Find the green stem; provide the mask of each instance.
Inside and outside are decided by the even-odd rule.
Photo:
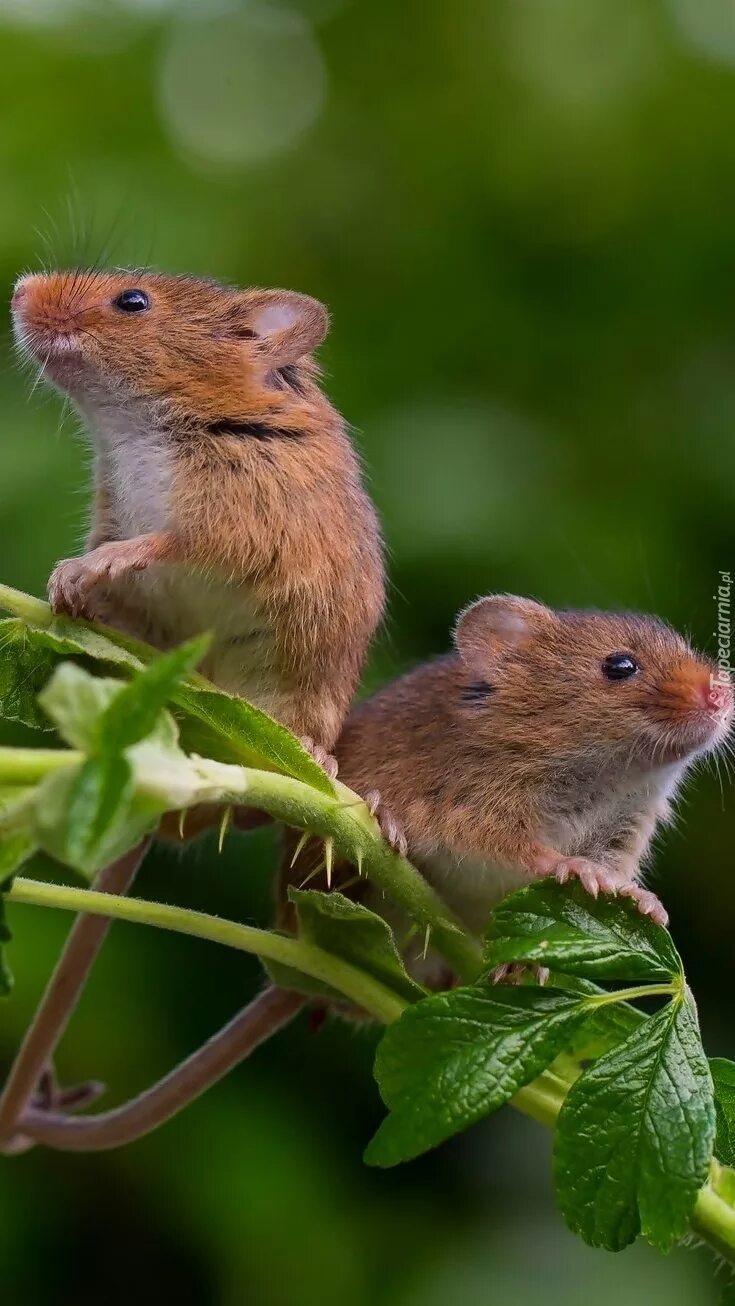
[[[306,942],[180,908],[81,889],[59,886],[16,877],[7,898],[16,902],[90,913],[169,929],[230,946],[291,967],[335,988],[385,1025],[394,1022],[408,1004],[371,977],[333,955]],[[735,1210],[708,1183],[699,1193],[691,1222],[692,1230],[726,1259],[735,1265]],[[573,1078],[565,1078],[558,1069],[546,1071],[514,1096],[510,1104],[546,1127],[553,1128]],[[651,985],[607,995],[612,1000],[672,991],[672,985]]]
[[[402,907],[423,932],[428,930],[431,944],[446,958],[463,980],[471,982],[478,977],[482,962],[481,944],[461,926],[426,880],[407,860],[391,850],[384,841],[374,818],[360,796],[337,782],[335,799],[294,778],[271,772],[248,769],[247,805],[262,808],[284,822],[333,839],[340,851],[358,866],[365,875],[395,903]]]
[[[674,982],[645,985],[607,992],[592,996],[585,1000],[584,1005],[590,1008],[598,1008],[606,1005],[654,996],[675,995],[681,993],[681,985]]]
[[[360,797],[343,785],[336,784],[336,796],[323,793],[290,776],[252,768],[238,768],[244,783],[238,790],[222,790],[219,799],[211,793],[207,801],[246,804],[266,811],[276,819],[333,840],[341,852],[356,863],[369,878],[410,916],[424,932],[428,931],[431,942],[465,981],[472,982],[481,970],[482,954],[480,943],[463,929],[425,879],[406,859],[395,853],[384,843],[377,823]],[[83,762],[83,754],[72,750],[55,750],[0,748],[0,782],[22,785],[39,781],[51,771]]]
[[[291,968],[333,987],[382,1023],[387,1024],[398,1018],[407,1004],[373,978],[339,958],[305,941],[232,922],[191,910],[88,890],[45,883],[17,876],[6,898],[16,902],[109,917],[176,931],[242,950]]]
[[[47,749],[0,747],[0,784],[22,786],[37,783],[52,771],[83,762],[85,757],[81,752],[59,749],[55,750]]]
[[[35,625],[49,627],[53,619],[53,613],[48,603],[7,585],[0,585],[0,609],[10,612],[16,617]]]

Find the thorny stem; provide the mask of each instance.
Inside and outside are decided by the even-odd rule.
[[[406,912],[429,936],[431,943],[465,981],[472,982],[480,972],[482,955],[479,942],[460,925],[425,879],[407,860],[391,850],[383,840],[376,822],[365,803],[350,789],[336,782],[336,796],[323,793],[290,776],[256,768],[232,768],[242,775],[243,785],[238,792],[222,791],[218,799],[223,805],[246,802],[248,806],[266,811],[276,819],[333,840],[341,853],[358,864],[371,881]],[[0,781],[24,783],[40,780],[48,771],[82,763],[84,754],[71,750],[20,750],[0,747]],[[11,808],[4,819],[0,813],[0,826],[9,828],[16,819],[16,812]]]
[[[67,1151],[97,1151],[111,1149],[138,1140],[170,1119],[223,1077],[259,1045],[281,1029],[306,1005],[309,999],[302,995],[269,986],[205,1044],[161,1080],[132,1100],[115,1109],[90,1116],[78,1117],[32,1108],[25,1113],[20,1123],[22,1133],[48,1146]]]
[[[56,1047],[66,1027],[111,924],[111,918],[81,914],[74,923],[59,960],[24,1039],[0,1097],[0,1148],[11,1138],[17,1123],[24,1115],[44,1070],[48,1067]],[[132,882],[151,841],[146,840],[98,873],[96,884],[99,898],[108,893],[124,893]],[[83,898],[79,906],[83,911],[85,904]]]
[[[288,822],[304,827],[303,804],[298,802],[297,786],[318,809],[314,832],[333,838],[386,893],[408,911],[416,921],[433,932],[432,941],[464,979],[474,980],[480,968],[480,947],[451,917],[441,901],[409,863],[387,849],[365,804],[338,782],[335,787],[343,802],[337,804],[336,820],[333,801],[290,778],[264,771],[261,778],[266,787],[260,806]],[[297,964],[291,948],[299,948],[298,969],[322,979],[324,959],[341,974],[332,973],[328,980],[385,1024],[400,1016],[404,1003],[370,978],[325,953],[299,942],[175,909],[138,904],[149,911],[147,923],[182,930],[181,915],[193,917],[186,932],[218,940],[267,956],[265,948],[255,948],[253,936],[261,936],[287,946],[291,964]],[[125,1107],[84,1120],[56,1119],[65,1130],[82,1125],[99,1129],[98,1138],[124,1115],[129,1122],[138,1112],[141,1123],[148,1109],[167,1104],[171,1109],[157,1112],[164,1120],[198,1094],[192,1090],[192,1072],[203,1089],[227,1069],[261,1041],[260,1034],[237,1041],[259,999],[255,1000],[201,1049],[168,1076]],[[85,890],[67,890],[17,878],[9,896],[20,901],[86,910],[91,916],[81,916],[75,927],[104,911],[101,939],[109,926],[109,917],[144,920],[133,901]],[[715,1172],[723,1170],[713,1161],[710,1179],[699,1193],[690,1228],[727,1260],[735,1265],[735,1210],[715,1188]],[[510,1104],[547,1127],[553,1128],[573,1078],[566,1079],[558,1067],[544,1073],[517,1093]],[[20,786],[36,781],[52,769],[81,759],[72,754],[47,750],[0,750],[0,777]],[[55,620],[48,604],[10,587],[0,585],[0,607],[31,623],[47,627]],[[652,985],[608,995],[603,1000],[615,1001],[674,991],[670,985]],[[28,1036],[0,1100],[0,1140],[6,1130],[1,1125],[12,1090],[32,1032]],[[269,988],[260,998],[266,1009],[277,998],[302,1005],[299,996]],[[37,1017],[37,1021],[66,959],[74,929]],[[132,640],[125,644],[145,662],[150,657],[147,647]],[[85,623],[123,644],[120,634],[97,623]],[[372,1005],[366,1000],[365,987],[380,991],[383,997]],[[52,1051],[73,1006],[73,1001],[57,1031],[48,1041]],[[96,948],[79,980],[79,992],[96,954]],[[205,679],[194,672],[188,681],[209,688]],[[204,921],[221,926],[230,937],[204,927]],[[274,791],[273,781],[284,781],[286,790],[278,796]],[[41,1113],[27,1113],[34,1130],[43,1127],[34,1117]],[[202,1060],[212,1076],[201,1082]],[[43,1119],[50,1128],[55,1118],[49,1114]],[[248,801],[257,801],[253,786]],[[277,1027],[272,1022],[264,1036]],[[132,1136],[141,1136],[151,1125]],[[54,1146],[64,1146],[55,1138]],[[240,934],[236,943],[233,931]]]

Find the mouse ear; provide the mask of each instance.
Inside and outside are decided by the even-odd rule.
[[[479,669],[484,669],[494,653],[503,648],[511,648],[519,645],[550,619],[552,611],[534,600],[511,595],[493,595],[478,600],[463,611],[458,618],[454,636],[456,648],[466,663]]]
[[[262,353],[271,367],[281,367],[295,362],[318,347],[326,336],[329,324],[328,312],[318,300],[300,293],[282,290],[251,291],[243,297],[244,305],[243,323],[259,342]]]

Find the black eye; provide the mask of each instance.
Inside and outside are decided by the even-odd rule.
[[[117,308],[127,313],[136,313],[147,310],[150,306],[150,302],[147,294],[141,289],[134,288],[123,291],[113,300],[113,305]]]
[[[602,661],[602,672],[610,680],[614,681],[627,679],[635,675],[640,669],[639,664],[630,653],[622,652],[609,655]]]

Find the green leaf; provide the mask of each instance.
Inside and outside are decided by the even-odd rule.
[[[183,715],[182,726],[182,740],[186,748],[221,761],[281,772],[300,780],[321,792],[333,795],[335,791],[332,782],[294,735],[279,723],[245,700],[216,691],[185,684],[179,686],[172,695],[172,701]]]
[[[96,758],[48,775],[41,783],[32,815],[32,832],[38,846],[61,863],[72,867],[89,878],[100,868],[123,854],[156,826],[164,808],[136,795],[129,781],[130,765],[122,758],[100,760]]]
[[[0,715],[48,730],[48,721],[38,707],[36,698],[60,660],[72,657],[84,658],[109,669],[113,667],[127,677],[161,658],[158,650],[109,628],[102,632],[85,622],[54,616],[45,626],[15,618],[0,623]],[[334,794],[333,783],[295,737],[286,728],[244,700],[220,691],[201,679],[172,686],[171,702],[177,705],[185,747],[216,760],[275,770],[292,776],[327,794]]]
[[[111,754],[122,751],[149,735],[154,729],[162,712],[182,678],[194,669],[203,658],[211,642],[210,635],[204,635],[185,643],[168,653],[158,655],[149,665],[119,690],[99,720],[97,732],[97,749]]]
[[[684,1233],[699,1190],[706,1179],[714,1141],[715,1119],[711,1077],[701,1043],[695,1012],[688,1000],[676,999],[639,1026],[624,1043],[603,1056],[575,1082],[564,1102],[557,1125],[555,1145],[555,1174],[558,1203],[569,1226],[590,1244],[617,1252],[635,1240],[640,1231],[655,1247],[667,1252]]]
[[[289,888],[289,900],[295,905],[300,938],[355,966],[411,1003],[425,997],[425,990],[408,976],[389,927],[385,920],[362,905],[337,892],[326,893]]]
[[[709,1064],[714,1086],[717,1129],[715,1152],[719,1160],[730,1166],[735,1166],[735,1063],[724,1058],[711,1058]]]
[[[140,659],[83,624],[56,617],[48,628],[30,625],[16,618],[0,621],[0,716],[45,730],[49,729],[48,719],[38,708],[37,697],[60,660],[71,657],[90,659],[107,667],[117,666],[127,674],[145,665]]]
[[[79,768],[71,788],[65,820],[66,845],[70,864],[93,871],[101,847],[116,824],[124,819],[133,789],[133,777],[130,765],[122,755],[109,753],[91,757]]]
[[[59,664],[47,685],[39,695],[39,703],[58,731],[62,739],[73,748],[88,752],[95,750],[98,738],[100,720],[123,687],[123,682],[94,676],[76,663],[70,661]]]
[[[586,1014],[585,997],[547,989],[471,987],[435,995],[407,1009],[397,1022],[389,1027],[377,1051],[375,1073],[385,1103],[391,1110],[366,1150],[365,1159],[371,1165],[390,1166],[415,1157],[492,1112],[543,1071],[566,1045]]]
[[[6,719],[20,722],[37,729],[50,730],[50,723],[37,704],[37,696],[51,675],[57,660],[53,653],[42,647],[35,647],[29,638],[23,623],[14,619],[0,621],[0,715]]]
[[[493,913],[486,937],[485,965],[489,971],[506,962],[533,961],[568,973],[594,979],[640,980],[669,979],[682,974],[681,961],[668,933],[639,912],[633,902],[625,898],[603,897],[594,900],[578,882],[562,886],[550,878],[537,882],[507,898]]]

